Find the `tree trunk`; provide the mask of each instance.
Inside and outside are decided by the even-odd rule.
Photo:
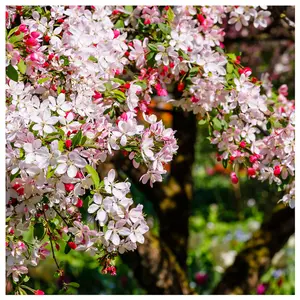
[[[226,270],[220,282],[214,290],[213,294],[249,294],[257,285],[261,276],[270,266],[271,261],[273,257],[285,244],[289,238],[295,231],[295,211],[289,207],[285,207],[278,210],[273,213],[270,220],[263,223],[261,227],[246,244],[245,249],[240,252],[236,258],[234,264]]]

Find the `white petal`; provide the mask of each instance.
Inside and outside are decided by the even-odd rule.
[[[74,165],[70,165],[68,169],[67,173],[69,177],[73,178],[75,177],[77,173],[77,169]]]
[[[111,237],[111,240],[114,245],[118,246],[120,243],[120,239],[119,235],[115,232],[114,231]]]
[[[46,124],[43,129],[45,133],[49,133],[47,134],[54,132],[53,127]]]
[[[129,236],[130,240],[134,243],[136,242],[136,238],[134,233],[131,233]]]
[[[88,211],[88,213],[92,214],[92,213],[96,212],[99,208],[100,207],[96,204],[91,204],[93,205],[89,206]]]
[[[108,174],[108,180],[111,184],[114,180],[115,178],[115,170],[113,169],[111,169]]]
[[[93,199],[94,202],[100,205],[102,202],[102,196],[101,195],[97,193],[98,194],[94,194]]]
[[[131,234],[131,232],[129,228],[123,227],[122,228],[118,230],[118,233],[123,236],[127,236]]]
[[[97,218],[101,224],[102,223],[103,223],[107,221],[107,214],[103,209],[99,209],[101,210],[98,210],[97,214]]]
[[[63,174],[67,171],[67,166],[68,168],[67,164],[59,164],[55,171],[55,173],[62,175]]]

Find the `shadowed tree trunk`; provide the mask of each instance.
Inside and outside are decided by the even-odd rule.
[[[127,253],[122,256],[122,260],[130,266],[134,273],[135,277],[141,286],[150,294],[166,294],[164,295],[173,294],[183,294],[185,295],[194,294],[194,291],[190,288],[186,273],[179,264],[177,258],[166,244],[160,239],[148,233],[145,237],[145,243],[139,246],[136,251]]]
[[[245,248],[237,256],[233,265],[226,270],[220,282],[214,290],[213,294],[249,294],[257,285],[261,276],[270,266],[271,261],[273,257],[285,244],[289,238],[295,231],[295,211],[288,207],[277,210],[273,213],[270,220],[263,223],[261,227],[246,244]]]

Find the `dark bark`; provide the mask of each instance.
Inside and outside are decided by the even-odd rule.
[[[261,227],[246,244],[245,248],[237,256],[233,265],[226,270],[220,282],[214,290],[213,294],[249,294],[257,285],[261,276],[268,268],[274,255],[283,247],[289,238],[295,231],[295,211],[287,206],[286,208],[282,208],[274,212],[269,220],[263,223]]]
[[[150,294],[174,294],[172,295],[181,294],[185,295],[194,294],[194,291],[190,288],[186,273],[179,264],[176,257],[166,244],[156,237],[148,233],[145,238],[145,243],[139,246],[136,251],[127,253],[122,256],[122,260],[130,266],[133,271],[136,278],[141,286]]]

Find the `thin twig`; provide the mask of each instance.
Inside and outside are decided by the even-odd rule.
[[[53,208],[56,213],[57,213],[67,226],[70,227],[70,223],[69,225],[68,223],[65,219],[55,207],[53,205],[52,209]]]
[[[43,212],[44,216],[47,223],[47,226],[50,233],[49,238],[50,243],[52,251],[52,255],[58,270],[60,269],[59,265],[56,258],[54,249],[53,244],[52,237],[52,233],[49,225],[48,222],[45,212],[44,210]]]

